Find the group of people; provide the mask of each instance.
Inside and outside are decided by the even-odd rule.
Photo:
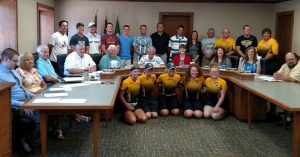
[[[166,72],[160,75],[156,79],[156,75],[153,72],[153,63],[146,63],[143,74],[140,75],[140,67],[133,65],[130,70],[131,70],[129,77],[124,80],[123,81],[120,88],[119,96],[122,106],[122,114],[128,124],[134,124],[140,122],[145,123],[147,119],[156,118],[159,114],[162,116],[167,116],[170,114],[175,115],[179,115],[181,108],[184,112],[184,116],[188,118],[194,117],[199,118],[203,117],[218,120],[224,117],[225,111],[222,105],[224,101],[227,87],[226,81],[219,77],[219,69],[217,64],[210,64],[210,78],[204,79],[202,71],[199,65],[195,64],[188,66],[185,77],[183,77],[176,73],[176,67],[173,62],[168,63]],[[183,96],[183,100],[179,100],[181,96]]]
[[[26,105],[27,100],[42,92],[55,83],[59,82],[57,56],[61,54],[68,54],[64,66],[64,76],[96,71],[98,65],[99,70],[120,68],[131,66],[130,76],[122,82],[119,94],[123,110],[122,114],[129,124],[134,124],[138,121],[143,122],[150,118],[154,118],[158,116],[178,115],[182,109],[185,117],[221,119],[226,114],[223,105],[227,87],[225,82],[219,75],[219,69],[232,67],[229,57],[235,55],[240,56],[238,70],[246,72],[261,73],[260,59],[266,60],[267,72],[276,79],[293,82],[300,82],[300,67],[297,54],[291,52],[287,53],[285,58],[286,62],[279,71],[275,68],[277,63],[278,45],[275,39],[271,35],[271,30],[267,28],[262,31],[263,40],[259,42],[250,32],[250,25],[243,26],[243,34],[236,41],[230,37],[230,32],[228,28],[223,29],[222,38],[216,38],[214,29],[210,28],[207,33],[207,37],[198,42],[198,31],[193,31],[189,40],[183,36],[184,26],[178,26],[176,35],[170,37],[164,31],[164,26],[161,22],[157,24],[157,31],[150,36],[146,35],[147,25],[140,25],[140,35],[133,37],[129,35],[130,28],[127,24],[122,27],[122,34],[118,36],[113,34],[113,24],[108,23],[106,27],[106,33],[100,37],[96,32],[98,26],[92,22],[88,24],[89,33],[83,36],[84,24],[80,23],[76,25],[78,32],[69,40],[67,34],[68,22],[64,20],[59,22],[59,31],[52,34],[48,45],[38,45],[37,50],[39,56],[36,61],[31,53],[26,52],[19,54],[15,49],[7,48],[1,53],[0,76],[0,82],[14,82],[11,91],[13,113],[14,117],[23,117],[36,126],[32,133],[38,128],[39,122],[38,112],[28,109],[20,109],[20,106]],[[61,129],[61,116],[56,116],[55,136],[60,139],[64,139]],[[166,73],[156,76],[152,71],[153,67],[163,65],[167,67]],[[78,122],[90,122],[90,117],[76,113],[73,118]],[[210,65],[210,78],[204,79],[200,66]],[[176,66],[188,65],[187,71],[184,77],[176,73]],[[99,64],[93,61],[91,54],[103,54]],[[24,137],[20,139],[25,149],[31,150]],[[144,66],[144,72],[141,76],[139,66]],[[178,98],[183,95],[183,99]]]

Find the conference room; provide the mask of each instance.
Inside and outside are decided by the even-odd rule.
[[[185,1],[171,0],[150,1],[146,0],[106,0],[0,0],[1,34],[0,51],[1,55],[0,74],[1,125],[0,134],[0,156],[33,156],[193,156],[299,156],[300,130],[300,106],[298,102],[300,67],[298,63],[299,46],[298,42],[299,26],[298,15],[300,4],[297,0],[189,0]],[[187,108],[184,102],[189,94],[187,79],[189,73],[192,80],[195,68],[202,83],[197,89],[197,98],[204,99],[200,109]],[[150,100],[158,104],[151,114],[135,99],[134,90],[143,95],[146,101]],[[210,106],[212,86],[208,81],[218,79],[216,99],[219,103]],[[151,75],[153,89],[149,92],[143,87],[142,76]],[[210,108],[212,113],[222,110],[225,116],[218,118],[206,114]],[[166,115],[161,98],[165,98],[171,108]],[[170,94],[168,80],[179,82]],[[174,109],[174,102],[179,105]],[[136,90],[137,85],[142,90]],[[29,84],[36,85],[29,88]]]

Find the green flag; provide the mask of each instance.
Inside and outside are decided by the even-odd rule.
[[[104,30],[104,34],[106,34],[106,27],[108,22],[107,21],[107,14],[105,18]]]
[[[118,35],[116,36],[120,35],[120,27],[118,19],[118,16],[117,19],[115,27],[115,35]]]

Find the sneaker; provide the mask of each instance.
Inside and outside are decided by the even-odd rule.
[[[77,116],[79,117],[75,117],[75,121],[79,123],[82,122],[89,122],[91,119],[92,118],[87,116],[81,115]]]
[[[28,153],[32,151],[32,150],[30,146],[25,140],[24,138],[21,138],[21,143],[24,150]]]

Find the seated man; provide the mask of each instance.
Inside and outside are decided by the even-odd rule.
[[[37,61],[36,60],[37,69],[39,73],[43,79],[47,84],[49,86],[50,86],[58,82],[59,82],[58,77],[58,75],[56,74],[54,69],[49,59],[50,53],[49,55],[49,50],[48,46],[44,45],[40,45],[37,47],[37,51],[39,55],[39,57]]]
[[[158,56],[154,55],[156,54],[156,49],[152,46],[148,48],[147,49],[147,55],[143,55],[140,60],[139,59],[138,65],[144,65],[148,63],[152,63],[154,67],[155,66],[164,65],[164,63],[162,59]]]
[[[99,65],[100,70],[107,69],[117,69],[122,68],[124,67],[124,63],[123,65],[119,56],[117,56],[118,50],[117,46],[113,45],[109,45],[107,51],[108,49],[108,53],[101,58]]]
[[[285,55],[285,57],[286,63],[282,65],[280,69],[276,72],[273,75],[274,78],[278,80],[281,80],[289,82],[295,82],[299,83],[300,81],[300,65],[298,61],[298,57],[296,53],[290,52]]]
[[[9,48],[8,48],[3,51],[1,55],[0,74],[0,82],[11,82],[16,83],[12,86],[11,91],[11,104],[13,113],[13,117],[15,117],[22,118],[22,123],[26,118],[26,125],[29,121],[29,125],[24,126],[25,130],[20,131],[20,123],[16,123],[19,124],[15,126],[17,135],[20,139],[21,143],[26,152],[31,152],[32,150],[30,146],[27,142],[31,143],[34,142],[35,138],[31,139],[34,141],[30,141],[26,138],[28,134],[32,134],[37,135],[39,123],[39,115],[37,111],[35,111],[28,109],[20,109],[20,106],[24,106],[26,105],[26,101],[30,99],[36,95],[26,91],[23,87],[21,82],[21,78],[15,70],[14,70],[18,62],[19,55],[17,51],[13,49]],[[14,119],[14,121],[21,121],[20,119]],[[34,124],[34,128],[30,127],[33,123]]]
[[[68,76],[74,74],[81,74],[85,72],[92,72],[96,71],[96,65],[90,55],[86,54],[85,53],[85,45],[83,44],[78,43],[74,52],[70,53],[66,58],[64,66],[64,75]]]

